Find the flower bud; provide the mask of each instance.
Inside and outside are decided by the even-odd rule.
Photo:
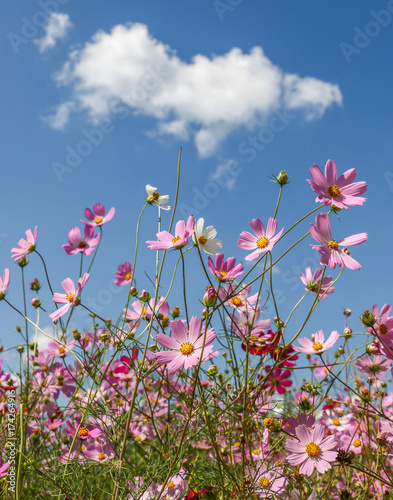
[[[24,256],[20,258],[17,262],[20,267],[24,267],[26,266],[28,262],[26,258],[26,256]]]
[[[134,297],[137,296],[138,292],[136,288],[136,286],[135,288],[134,286],[130,288],[129,292],[130,296]]]
[[[206,291],[203,297],[203,303],[206,307],[210,307],[215,305],[217,301],[217,296],[214,288],[210,287],[208,287],[207,286]]]
[[[144,290],[142,290],[142,292],[140,296],[139,295],[138,300],[145,303],[146,302],[151,298],[148,292]]]
[[[350,327],[346,327],[344,330],[344,338],[349,339],[352,335],[352,329]]]
[[[343,312],[344,315],[348,317],[350,316],[352,311],[350,310],[352,309],[346,308],[345,308]]]
[[[4,350],[4,346],[2,345],[0,345],[0,353]]]
[[[213,364],[209,366],[207,370],[208,375],[213,377],[217,375],[218,371],[218,368]]]
[[[172,309],[171,314],[173,318],[176,318],[180,316],[180,308],[177,306],[176,306]]]
[[[17,351],[20,353],[23,353],[24,351],[24,346],[21,345],[17,347]]]
[[[184,459],[181,463],[182,467],[187,468],[188,468],[189,464],[189,460],[188,459]]]
[[[78,329],[73,329],[72,332],[73,337],[75,340],[79,340],[81,338],[81,334]]]
[[[41,286],[39,282],[38,278],[34,278],[34,279],[30,284],[30,290],[37,291],[41,288]]]
[[[39,308],[41,304],[40,300],[38,298],[35,298],[31,299],[31,305],[36,308]]]
[[[168,326],[169,324],[169,318],[167,316],[161,315],[162,317],[160,319],[160,323],[162,328],[164,328]]]
[[[284,322],[279,318],[278,317],[274,317],[274,322],[277,328],[280,329],[284,326]]]
[[[109,336],[108,332],[105,332],[100,335],[100,340],[102,341],[106,341],[109,337]]]
[[[368,310],[367,310],[361,315],[360,320],[363,324],[363,325],[367,327],[371,327],[375,324],[376,320],[375,316]]]
[[[16,332],[21,333],[22,332],[22,328],[20,326],[16,326],[15,329]]]
[[[287,184],[288,180],[288,176],[286,171],[285,170],[281,170],[277,176],[276,179],[277,183],[282,186],[286,184]]]

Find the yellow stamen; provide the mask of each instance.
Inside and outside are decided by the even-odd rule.
[[[155,192],[151,195],[156,202],[158,200],[160,196],[159,192]]]
[[[361,446],[362,443],[360,439],[356,439],[353,443],[354,446],[357,447]]]
[[[262,249],[268,246],[269,242],[268,238],[264,237],[261,237],[257,239],[256,244],[258,248]]]
[[[314,351],[317,351],[323,348],[323,345],[321,343],[317,342],[313,343],[313,347],[312,345]]]
[[[328,191],[329,195],[333,198],[337,198],[341,193],[341,192],[337,185],[331,185],[333,186],[329,186]]]
[[[175,483],[172,481],[171,480],[168,484],[168,488],[172,488],[175,487]]]
[[[82,437],[88,436],[89,432],[89,430],[85,427],[81,427],[79,430],[78,434],[81,438]]]
[[[318,455],[320,452],[320,448],[316,443],[312,442],[311,442],[306,445],[306,452],[309,456],[313,457]]]
[[[252,454],[257,455],[259,454],[259,449],[253,449],[252,452]]]
[[[330,240],[328,244],[328,247],[332,249],[337,250],[338,248],[338,243],[333,239],[334,240]]]
[[[59,347],[58,350],[58,354],[63,354],[67,351],[62,347]]]
[[[221,277],[225,277],[227,273],[227,272],[223,270],[219,270],[219,273],[223,276]]]
[[[203,234],[202,236],[198,238],[198,242],[202,245],[204,245],[208,240]]]
[[[66,300],[67,298],[68,302],[72,303],[74,299],[74,295],[71,293],[70,293],[66,295]]]
[[[258,480],[259,485],[263,487],[264,488],[268,488],[270,484],[270,482],[268,478],[264,477],[263,477]]]
[[[182,238],[179,236],[177,236],[172,239],[172,243],[174,244]]]
[[[99,461],[100,460],[104,460],[106,458],[105,454],[101,452],[98,456]]]
[[[180,346],[180,352],[185,355],[189,355],[193,353],[194,349],[194,345],[190,342],[189,341],[182,343]]]
[[[237,297],[233,297],[231,300],[232,303],[236,306],[240,306],[242,304],[242,300],[241,299]]]
[[[270,428],[272,425],[274,421],[273,417],[269,417],[264,419],[264,425],[266,428]]]
[[[131,279],[131,274],[129,271],[124,277],[125,281],[127,281]]]
[[[49,368],[48,365],[44,365],[43,364],[42,369],[44,372],[48,371]]]
[[[334,419],[333,419],[332,423],[334,424],[332,425],[339,426],[340,424],[340,420],[336,418]]]
[[[94,220],[94,222],[97,224],[99,224],[104,220],[100,217],[96,217]]]

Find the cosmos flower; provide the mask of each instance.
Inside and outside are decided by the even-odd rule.
[[[69,239],[67,244],[62,245],[68,255],[82,253],[87,256],[91,254],[95,250],[94,246],[95,247],[99,241],[100,235],[98,234],[94,236],[95,228],[92,224],[85,224],[84,231],[83,239],[82,241],[80,229],[77,226],[71,229],[68,234]]]
[[[322,245],[311,245],[312,248],[318,251],[321,255],[320,264],[333,268],[337,265],[341,267],[346,267],[353,270],[362,268],[361,264],[351,257],[345,247],[358,245],[366,241],[368,237],[366,233],[362,233],[356,234],[338,241],[332,239],[330,222],[327,214],[316,214],[316,225],[311,225],[309,232],[313,239]],[[339,248],[340,245],[343,249]]]
[[[5,268],[3,275],[3,278],[0,277],[0,301],[4,299],[5,295],[5,293],[9,285],[10,281],[10,272],[8,268]]]
[[[335,160],[328,160],[325,167],[325,174],[324,176],[319,167],[315,164],[309,169],[313,180],[308,180],[312,188],[318,195],[315,201],[324,203],[327,206],[332,204],[341,209],[345,208],[348,209],[348,205],[355,206],[363,205],[366,199],[359,196],[367,190],[367,185],[365,181],[357,182],[353,182],[356,176],[356,169],[349,169],[337,179],[337,170]]]
[[[276,495],[283,493],[288,481],[283,474],[283,467],[268,467],[263,462],[257,470],[251,470],[250,474],[252,478],[253,490],[260,498],[271,498]]]
[[[175,227],[175,234],[173,235],[166,231],[162,231],[157,234],[158,241],[146,241],[148,248],[155,250],[166,250],[172,248],[177,249],[181,249],[187,244],[190,237],[195,231],[195,220],[193,216],[188,217],[187,225],[184,220],[178,221]]]
[[[250,225],[255,235],[245,231],[241,233],[237,243],[239,248],[246,250],[255,250],[244,258],[248,261],[257,259],[262,253],[271,251],[274,245],[280,237],[283,231],[283,229],[274,236],[277,229],[277,223],[276,219],[269,218],[269,219],[266,231],[264,226],[260,219],[256,218],[251,221]]]
[[[217,231],[213,226],[209,226],[204,229],[204,218],[199,218],[195,226],[195,232],[192,237],[195,244],[198,242],[198,247],[208,254],[215,256],[222,247],[222,242],[220,239],[216,239]]]
[[[323,330],[320,330],[311,336],[311,340],[305,337],[299,339],[298,342],[303,347],[293,346],[296,351],[301,352],[308,354],[319,354],[333,347],[339,337],[339,333],[336,331],[332,331],[326,342]]]
[[[164,210],[170,210],[171,207],[169,205],[165,205],[169,202],[169,195],[166,195],[162,196],[157,192],[157,188],[153,187],[152,186],[148,184],[145,188],[148,195],[147,202],[147,203],[156,205],[160,208]]]
[[[332,467],[330,463],[336,459],[337,455],[336,449],[337,445],[334,435],[326,436],[326,427],[317,423],[314,428],[310,430],[304,425],[299,425],[296,429],[296,434],[298,439],[292,438],[288,439],[286,443],[286,449],[291,453],[286,457],[291,466],[296,466],[300,465],[299,473],[311,476],[315,468],[322,474]]]
[[[155,357],[159,363],[163,363],[167,364],[167,369],[175,371],[183,368],[187,369],[198,364],[203,352],[202,362],[214,356],[212,343],[216,336],[213,329],[208,329],[205,336],[202,319],[197,317],[192,317],[190,321],[188,330],[181,320],[175,320],[170,322],[170,327],[173,337],[170,337],[160,332],[156,338],[157,342],[162,346],[171,350],[154,353]]]
[[[112,219],[115,213],[115,209],[116,208],[112,207],[105,216],[105,209],[104,204],[98,203],[94,205],[92,212],[89,208],[84,209],[84,213],[85,217],[90,221],[88,222],[81,220],[84,224],[90,224],[94,226],[100,226]]]
[[[127,284],[131,282],[133,273],[132,272],[132,267],[130,263],[128,262],[123,263],[125,264],[119,264],[118,269],[115,274],[115,284],[118,286],[122,286]]]
[[[375,355],[373,360],[366,354],[356,360],[355,365],[360,371],[365,373],[370,376],[375,377],[378,379],[384,379],[384,372],[388,372],[391,368],[392,361],[388,359],[383,359],[382,355]]]
[[[75,290],[75,285],[73,281],[69,278],[63,280],[61,284],[66,294],[54,293],[53,298],[54,303],[66,304],[53,312],[50,316],[53,322],[57,321],[60,317],[67,313],[71,306],[72,305],[77,306],[80,302],[79,295],[82,289],[87,282],[90,276],[88,273],[85,273],[83,277],[78,279],[77,287]]]
[[[328,294],[333,293],[335,288],[333,286],[329,287],[333,280],[331,276],[324,276],[322,279],[322,285],[321,283],[321,279],[323,272],[323,268],[317,268],[313,274],[310,265],[305,270],[305,274],[301,273],[300,276],[301,281],[305,284],[305,290],[317,294],[319,289],[319,297],[327,298]]]
[[[15,247],[11,249],[12,254],[11,257],[16,261],[24,257],[29,253],[33,252],[35,250],[36,246],[37,230],[37,226],[35,226],[34,235],[30,229],[26,230],[25,233],[26,239],[20,239],[18,243],[19,247]]]
[[[214,265],[213,261],[210,256],[207,257],[208,263],[208,268],[211,273],[220,281],[224,281],[236,278],[243,273],[244,268],[241,263],[235,266],[236,259],[233,257],[228,258],[226,262],[223,254],[216,254],[215,263]]]

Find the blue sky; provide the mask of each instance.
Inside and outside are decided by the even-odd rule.
[[[179,219],[192,212],[217,228],[225,254],[244,261],[245,253],[235,245],[240,231],[249,230],[249,221],[257,217],[266,222],[273,213],[278,188],[267,179],[284,168],[295,181],[285,188],[277,226],[287,228],[314,207],[315,196],[306,181],[313,163],[323,168],[328,158],[336,159],[339,174],[350,168],[357,168],[357,179],[368,183],[367,204],[346,211],[332,223],[337,239],[360,232],[368,232],[369,240],[351,253],[363,266],[362,271],[345,271],[333,295],[323,302],[304,333],[343,328],[343,307],[350,307],[354,312],[349,322],[354,330],[359,326],[358,316],[365,308],[391,301],[393,177],[391,146],[392,69],[389,57],[393,34],[393,2],[376,1],[371,5],[353,1],[324,3],[283,1],[272,3],[253,0],[109,2],[62,0],[5,2],[1,6],[0,43],[2,129],[0,154],[3,202],[0,233],[1,268],[10,267],[12,281],[7,298],[16,306],[21,306],[19,270],[10,258],[10,252],[27,229],[38,225],[38,250],[44,255],[55,291],[61,291],[60,283],[65,277],[78,278],[79,257],[66,255],[61,245],[66,243],[68,230],[80,223],[84,209],[100,202],[117,209],[114,219],[104,227],[104,237],[86,294],[93,299],[101,296],[100,311],[104,317],[116,317],[125,299],[122,289],[113,293],[111,283],[118,264],[133,258],[135,224],[145,198],[145,185],[150,183],[173,200],[178,150],[183,147]],[[303,291],[293,278],[307,265],[317,266],[317,258],[307,241],[280,264],[274,279],[281,296],[282,316],[286,316]],[[150,286],[144,271],[153,273],[154,253],[145,249],[144,241],[155,239],[157,209],[149,207],[142,224],[140,261],[137,274],[138,289]],[[194,314],[201,312],[197,301],[206,286],[197,267],[197,257],[190,255],[187,274]],[[0,340],[6,347],[20,343],[13,328],[23,322],[3,302]],[[38,257],[32,256],[25,272],[29,282],[36,276],[45,281]],[[43,305],[52,312],[51,296],[43,289]],[[176,288],[170,298],[170,305],[183,304]],[[88,318],[80,316],[81,327],[88,327]],[[163,213],[163,225],[168,224],[171,214]],[[308,231],[308,222],[295,235]],[[276,255],[287,247],[281,242]],[[50,20],[45,11],[55,11]],[[176,261],[173,253],[167,263]],[[50,324],[44,317],[41,326]]]

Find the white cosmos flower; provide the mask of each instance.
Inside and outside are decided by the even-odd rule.
[[[169,205],[165,205],[169,202],[169,195],[166,195],[162,196],[158,193],[157,188],[152,186],[148,184],[145,189],[148,195],[148,197],[146,201],[150,204],[155,204],[159,207],[164,210],[170,210],[171,207]]]
[[[213,226],[209,226],[203,231],[204,222],[204,218],[199,218],[195,226],[195,231],[192,237],[195,244],[198,239],[198,245],[202,250],[208,254],[215,256],[219,251],[222,247],[222,241],[219,239],[214,239],[217,234],[216,230]]]

